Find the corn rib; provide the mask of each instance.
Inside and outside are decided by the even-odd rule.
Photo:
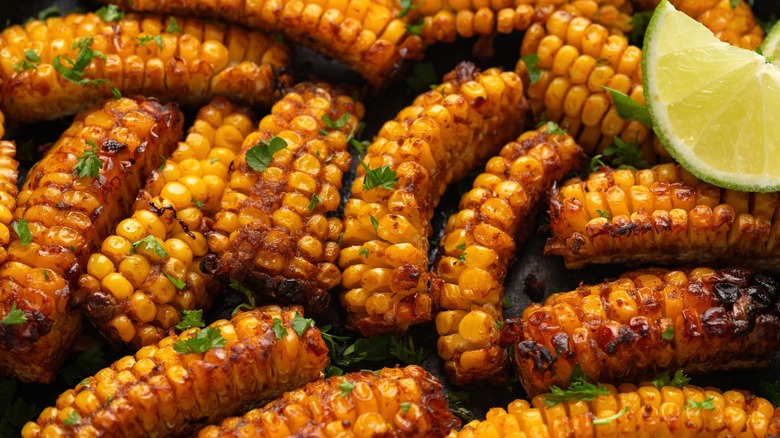
[[[10,240],[11,224],[13,220],[16,209],[18,193],[18,171],[19,163],[15,160],[16,152],[16,144],[12,141],[6,140],[2,140],[5,134],[5,119],[3,114],[0,110],[0,264],[6,260],[8,255],[7,246]]]

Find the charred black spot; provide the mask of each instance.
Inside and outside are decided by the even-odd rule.
[[[606,344],[605,349],[606,353],[610,355],[614,355],[617,353],[619,346],[630,346],[638,336],[630,328],[625,326],[621,326],[616,337],[615,337],[610,341]]]
[[[111,153],[116,153],[120,151],[121,149],[129,147],[126,143],[122,143],[112,139],[109,139],[103,143],[103,148],[107,151]]]
[[[569,350],[569,339],[568,335],[564,332],[560,332],[555,334],[552,338],[552,343],[555,349],[556,354],[566,357],[572,356],[574,353]]]
[[[776,302],[778,299],[778,282],[774,279],[768,276],[759,274],[753,276],[751,282],[754,286],[758,287],[762,294],[766,295],[770,302]]]
[[[199,266],[201,272],[208,274],[212,274],[216,273],[219,267],[219,257],[215,254],[208,254],[201,259]]]
[[[730,333],[730,326],[728,314],[723,307],[714,307],[707,309],[701,317],[702,324],[706,332],[709,334],[717,336],[724,336]]]
[[[526,359],[533,359],[535,371],[542,372],[548,369],[557,359],[547,348],[534,341],[523,341],[517,344],[517,351],[521,358]]]
[[[154,213],[159,217],[163,216],[164,213],[169,210],[173,212],[175,216],[175,211],[174,207],[169,205],[169,206],[158,207],[157,205],[150,201],[149,204],[149,210]]]
[[[87,294],[86,299],[86,305],[90,316],[95,319],[102,322],[108,322],[113,318],[114,312],[117,308],[112,296],[101,291],[98,291],[93,293]]]
[[[739,288],[735,285],[730,283],[723,282],[715,284],[713,289],[716,296],[723,304],[729,307],[737,300],[740,294]]]

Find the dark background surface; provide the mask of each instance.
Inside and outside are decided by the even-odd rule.
[[[546,236],[542,230],[524,244],[516,262],[509,271],[506,283],[506,293],[512,301],[512,307],[505,310],[505,317],[518,316],[531,302],[543,299],[533,288],[527,288],[526,282],[531,274],[543,284],[545,298],[555,291],[571,290],[581,282],[596,283],[608,277],[615,277],[627,269],[619,266],[605,266],[576,271],[566,271],[560,258],[541,256]],[[463,40],[450,44],[439,44],[428,49],[426,59],[434,65],[437,81],[460,61],[469,60],[482,67],[499,66],[512,69],[517,59],[522,33],[497,36],[495,43],[495,55],[488,59],[474,55],[472,50],[475,40]],[[365,99],[367,128],[365,138],[371,138],[385,120],[392,119],[399,110],[409,103],[420,90],[412,90],[404,78],[412,72],[407,70],[387,89]],[[41,146],[56,140],[70,122],[70,118],[12,130],[6,137],[17,141],[20,161],[24,170],[37,160]],[[94,11],[98,6],[85,0],[0,0],[0,21],[3,25],[20,23],[49,6],[58,5],[64,13],[79,7]],[[300,80],[308,78],[311,72],[318,72],[321,77],[334,82],[347,83],[363,88],[362,80],[336,63],[323,59],[307,49],[296,47],[295,74]],[[725,373],[721,375],[694,377],[692,384],[717,386],[726,389],[736,388],[755,389],[759,381],[780,379],[780,362],[777,358],[770,369]],[[484,418],[485,411],[493,406],[504,406],[515,398],[524,396],[522,388],[517,384],[492,388],[472,389],[470,401],[463,405],[471,409],[477,418]],[[431,239],[431,261],[447,217],[455,211],[461,194],[470,188],[472,180],[479,173],[475,171],[468,178],[450,187],[433,219],[435,234]],[[436,353],[436,331],[432,323],[415,327],[411,330],[417,346],[423,346],[429,354],[422,366],[438,376],[447,387],[447,382],[441,370],[442,364]],[[39,408],[52,405],[58,394],[68,387],[61,379],[51,385],[26,385],[16,392],[29,401],[37,403]],[[764,20],[774,20],[773,15],[780,16],[780,2],[776,0],[755,0],[756,15]],[[343,312],[337,307],[338,298],[334,295],[332,310],[326,315],[316,317],[319,325],[334,323],[336,333],[350,335],[342,331]],[[211,322],[215,317],[227,315],[236,304],[237,296],[228,296],[219,299],[207,322]],[[85,334],[78,342],[74,352],[82,351],[100,340],[88,327]],[[394,364],[389,362],[362,362],[354,369],[371,368]],[[347,199],[354,173],[346,176],[342,192],[343,202]],[[105,348],[108,362],[126,352],[112,352]],[[543,214],[532,227],[539,227],[545,223]],[[265,112],[255,112],[259,119]],[[76,352],[68,360],[74,361]]]

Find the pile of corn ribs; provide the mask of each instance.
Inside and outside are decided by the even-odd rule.
[[[702,182],[672,160],[647,124],[621,117],[624,101],[643,107],[641,27],[659,0],[342,0],[103,0],[96,11],[52,14],[5,27],[0,34],[0,384],[0,432],[30,437],[401,437],[780,436],[780,397],[767,399],[741,389],[694,386],[688,376],[770,367],[780,344],[780,216],[780,193],[741,193]],[[409,65],[452,41],[476,36],[475,52],[489,59],[496,34],[519,36],[512,68],[483,68],[462,61],[380,126],[372,140],[361,137],[374,104],[413,69]],[[544,255],[561,256],[572,279],[587,265],[616,264],[629,271],[518,309],[505,285],[526,240],[539,232],[539,214],[549,220]],[[376,370],[333,371],[342,348],[325,327],[335,313],[339,332],[395,344],[415,326],[436,330],[438,356],[418,365],[402,360]],[[765,33],[746,0],[670,0],[726,43],[755,51]],[[119,358],[52,399],[31,395],[49,406],[19,421],[19,403],[10,399],[17,384],[64,385],[63,364],[91,340]],[[317,71],[294,71],[296,50],[302,46],[333,59],[363,78],[334,85],[316,78]],[[490,400],[490,388],[512,384],[516,401],[488,410],[484,419],[465,418],[453,389],[462,387]],[[52,145],[32,151],[21,142],[33,124],[56,119],[70,123]],[[447,189],[477,175],[441,228],[434,226]]]

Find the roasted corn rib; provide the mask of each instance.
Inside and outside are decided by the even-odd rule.
[[[50,382],[80,327],[81,316],[75,310],[74,290],[88,259],[117,221],[126,215],[146,176],[159,165],[160,155],[170,154],[180,136],[183,117],[175,105],[164,106],[154,100],[124,98],[117,100],[110,100],[79,115],[46,155],[30,171],[19,195],[14,228],[7,250],[7,261],[0,266],[0,320],[8,316],[12,309],[21,310],[26,320],[14,325],[0,324],[0,371],[25,381]],[[77,169],[89,160],[100,162],[101,169],[93,175],[79,176]]]
[[[397,71],[403,60],[421,57],[423,48],[420,38],[407,32],[405,22],[397,17],[401,11],[389,0],[346,0],[342,2],[323,2],[315,0],[235,0],[219,2],[208,0],[102,0],[106,3],[120,4],[124,8],[140,11],[179,14],[190,14],[212,19],[216,19],[277,33],[292,41],[309,47],[325,55],[336,59],[363,76],[370,83],[378,87]]]
[[[220,320],[203,329],[189,329],[178,336],[170,335],[155,345],[145,346],[133,356],[126,356],[59,396],[55,407],[45,408],[36,422],[28,422],[22,430],[22,437],[106,436],[145,437],[187,436],[204,426],[235,414],[248,404],[273,399],[285,391],[322,377],[322,371],[328,363],[327,348],[317,327],[306,328],[298,335],[292,321],[303,311],[296,307],[282,308],[270,306],[237,314],[231,321]],[[190,353],[178,352],[184,340],[192,341],[205,330],[216,330],[223,341],[204,352]]]
[[[644,270],[624,274],[620,279],[592,286],[581,286],[573,292],[553,294],[544,305],[533,304],[524,311],[521,319],[509,321],[504,326],[504,341],[516,337],[514,348],[517,375],[528,393],[534,395],[544,392],[552,385],[566,388],[575,363],[595,381],[615,382],[628,381],[651,377],[665,369],[683,369],[690,372],[712,372],[769,365],[780,343],[780,319],[778,307],[778,283],[772,278],[737,268],[718,270],[699,268],[690,271]]]
[[[114,234],[105,239],[98,251],[91,255],[87,264],[87,273],[80,277],[79,286],[84,298],[83,307],[87,316],[107,337],[117,342],[128,342],[137,348],[157,342],[179,323],[181,310],[206,309],[212,300],[207,290],[213,276],[201,270],[200,263],[209,252],[205,234],[210,231],[228,181],[228,170],[244,139],[252,131],[253,121],[249,112],[233,105],[223,98],[219,97],[201,109],[186,138],[158,170],[154,171],[136,200],[133,214],[118,224]]]
[[[447,399],[438,380],[418,366],[409,366],[405,368],[386,368],[376,372],[363,371],[310,383],[303,388],[292,391],[261,409],[252,410],[241,417],[225,419],[220,426],[210,426],[200,431],[198,438],[238,437],[328,436],[382,437],[443,437],[460,423],[448,408]]]
[[[115,22],[106,22],[92,13],[49,18],[45,21],[31,20],[23,26],[12,26],[4,30],[0,39],[0,69],[2,108],[16,122],[31,122],[73,114],[98,100],[113,95],[108,83],[81,84],[76,82],[88,79],[107,81],[123,94],[155,96],[165,101],[174,100],[184,105],[204,105],[211,95],[221,95],[253,105],[270,105],[278,96],[277,86],[288,81],[288,76],[279,72],[290,62],[289,47],[267,35],[237,27],[190,19],[129,14]],[[63,57],[80,62],[88,62],[79,78],[77,66],[71,66]],[[55,60],[61,63],[66,72],[57,72]]]
[[[780,252],[780,223],[777,219],[779,193],[748,193],[719,188],[700,181],[677,164],[666,164],[639,171],[634,169],[616,170],[608,169],[590,174],[585,182],[575,178],[554,191],[550,203],[551,229],[553,236],[546,244],[545,254],[563,255],[568,268],[579,268],[589,263],[699,263],[720,260],[737,260],[741,263],[776,271]]]
[[[544,23],[553,12],[560,10],[595,21],[609,29],[611,33],[622,34],[630,30],[631,14],[633,10],[631,3],[625,0],[501,0],[489,2],[454,0],[440,1],[421,1],[410,10],[408,22],[422,24],[421,37],[426,44],[442,41],[447,42],[453,41],[458,37],[471,37],[475,35],[488,35],[496,33],[507,33],[526,30],[535,23]]]
[[[428,290],[428,238],[431,233],[430,219],[446,187],[486,160],[521,131],[527,108],[521,81],[516,74],[493,69],[480,73],[472,64],[462,63],[435,89],[417,97],[412,106],[403,109],[394,120],[384,125],[363,159],[345,209],[343,244],[339,263],[344,270],[341,283],[348,290],[341,299],[349,313],[347,325],[368,335],[392,331],[403,332],[411,325],[432,319],[432,300]]]
[[[722,40],[731,44],[752,50],[756,49],[763,42],[764,34],[754,15],[749,2],[744,0],[685,0],[669,0],[675,7],[703,24]],[[631,0],[638,9],[651,10],[659,4],[661,0]]]
[[[18,192],[18,171],[19,163],[15,160],[16,150],[16,144],[12,141],[2,139],[5,133],[5,121],[3,113],[0,111],[0,263],[4,262],[7,258],[7,246],[10,240],[10,229],[16,208]]]
[[[655,150],[651,128],[637,121],[627,121],[620,117],[610,95],[604,87],[610,88],[626,94],[639,104],[644,105],[641,64],[642,52],[640,48],[630,45],[627,38],[621,35],[611,35],[605,27],[563,9],[553,13],[545,23],[536,23],[529,28],[524,37],[521,49],[522,57],[516,68],[527,86],[529,102],[536,118],[553,121],[565,128],[590,155],[601,153],[618,137],[626,143],[639,145],[647,161],[655,162],[657,155],[668,156],[659,145]],[[531,67],[539,79],[532,83],[528,65],[529,55],[537,55],[538,63]]]
[[[431,291],[438,307],[444,309],[436,317],[436,327],[440,336],[438,344],[439,355],[445,360],[445,370],[451,381],[457,385],[472,383],[499,383],[505,380],[508,362],[507,352],[499,345],[500,325],[502,320],[503,282],[521,241],[530,234],[539,202],[549,187],[570,172],[577,169],[583,156],[581,149],[568,134],[555,132],[551,124],[537,130],[524,133],[515,141],[504,146],[500,154],[489,161],[483,174],[476,178],[473,189],[465,194],[460,201],[460,211],[449,217],[434,266],[434,279],[431,284]]]
[[[601,395],[590,401],[574,400],[550,406],[549,401],[544,395],[537,396],[530,402],[520,399],[509,404],[506,410],[499,408],[489,410],[484,421],[473,421],[458,431],[452,431],[449,438],[518,437],[591,437],[595,436],[652,437],[688,436],[695,437],[734,436],[763,438],[776,436],[780,431],[780,412],[767,400],[740,390],[721,391],[713,388],[663,386],[658,387],[645,383],[638,386],[627,384],[617,387],[605,385],[610,395]]]
[[[226,282],[236,280],[255,292],[262,301],[302,304],[308,311],[323,313],[331,300],[328,290],[341,283],[341,273],[336,263],[339,253],[339,235],[342,230],[341,220],[330,215],[339,207],[343,173],[349,170],[351,163],[348,143],[358,130],[365,109],[341,91],[323,83],[302,83],[288,91],[284,98],[275,104],[271,113],[260,122],[259,129],[247,137],[233,164],[233,171],[209,240],[212,251],[220,256],[217,275]],[[266,169],[258,169],[254,161],[258,149],[269,148],[262,142],[277,142],[282,139],[285,147],[273,154]]]

